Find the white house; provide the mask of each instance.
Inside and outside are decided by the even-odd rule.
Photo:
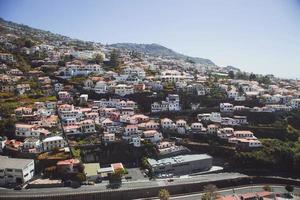
[[[58,112],[63,121],[66,119],[77,119],[75,120],[79,121],[82,119],[83,115],[83,114],[81,109],[77,109],[72,105],[66,104],[62,104],[64,105],[60,105],[58,109]]]
[[[104,133],[103,137],[102,138],[103,141],[106,142],[114,142],[116,140],[115,135],[115,133]]]
[[[123,139],[128,141],[132,139],[133,136],[137,136],[138,134],[138,126],[136,125],[128,125],[124,128]]]
[[[34,152],[36,153],[40,152],[41,148],[40,150],[41,146],[41,141],[37,138],[26,138],[24,141],[23,146],[23,150],[30,152]]]
[[[193,123],[191,125],[191,129],[195,131],[204,131],[205,129],[203,126],[203,124],[198,122]]]
[[[234,126],[239,125],[235,119],[228,117],[223,117],[222,120],[221,124],[227,126],[227,125],[230,126]]]
[[[44,151],[50,151],[56,148],[64,148],[67,144],[67,143],[62,136],[51,136],[53,137],[49,137],[43,140],[42,143]]]
[[[229,103],[220,103],[220,112],[226,112],[224,113],[233,112],[233,105]]]
[[[187,124],[187,122],[185,120],[181,119],[177,120],[176,121],[176,127],[179,128],[177,127],[182,127],[186,128]]]
[[[215,124],[211,124],[207,126],[207,133],[210,134],[216,134],[218,131],[218,126]]]
[[[300,99],[292,99],[290,102],[292,108],[296,109],[300,109]]]
[[[167,95],[166,100],[169,104],[169,111],[180,111],[180,106],[179,101],[180,103],[179,96],[178,94],[168,94],[168,97]]]
[[[59,100],[67,101],[72,99],[72,97],[70,93],[66,91],[60,91],[59,90],[58,95]]]
[[[88,133],[94,133],[96,132],[95,123],[94,121],[90,119],[86,119],[86,120],[81,121],[79,124],[81,131],[83,134]]]
[[[164,129],[172,129],[176,128],[176,127],[175,123],[170,119],[168,118],[165,118],[161,119],[161,127]]]
[[[67,65],[63,72],[65,77],[70,77],[82,75],[86,76],[91,73],[99,74],[103,74],[104,72],[104,71],[100,65],[96,64],[67,64]]]
[[[133,144],[134,147],[140,147],[141,145],[141,137],[139,136],[135,136],[131,138],[131,142],[129,143]]]
[[[5,148],[5,144],[7,140],[7,138],[3,137],[0,136],[0,153],[2,153],[4,148]]]
[[[123,69],[123,74],[130,76],[128,75],[134,75],[140,78],[144,79],[146,75],[145,71],[142,68],[138,67],[125,67],[127,68]]]
[[[108,92],[108,87],[106,82],[104,81],[98,81],[95,85],[94,89],[95,93],[100,94],[104,94]]]
[[[224,127],[226,128],[219,129],[217,133],[217,136],[222,139],[226,139],[226,140],[231,137],[232,137],[234,133],[234,129],[229,127]]]
[[[3,61],[14,62],[15,60],[13,55],[9,53],[0,53],[0,60]]]
[[[40,135],[47,136],[50,132],[47,130],[36,125],[22,124],[15,124],[16,129],[15,131],[15,135],[19,137],[26,137],[24,138],[31,137],[40,137]]]
[[[122,96],[123,96],[127,95],[132,94],[134,93],[134,89],[133,86],[129,85],[121,84],[119,84],[114,87],[115,91],[115,94]]]
[[[227,91],[227,97],[231,99],[235,99],[238,95],[239,97],[239,92],[234,88],[232,89]]]
[[[88,94],[81,94],[79,98],[80,102],[80,104],[86,104],[88,101]]]
[[[233,115],[233,118],[236,122],[238,125],[243,125],[248,124],[247,117],[248,116],[239,116],[235,115],[234,117]]]
[[[148,130],[143,132],[144,139],[150,141],[151,143],[155,143],[160,142],[163,138],[162,133],[159,132],[155,130]]]
[[[241,138],[236,140],[237,144],[236,142],[236,147],[243,148],[251,149],[252,148],[258,148],[263,146],[261,142],[259,140],[255,139],[247,139]]]
[[[210,121],[216,123],[220,123],[222,122],[222,118],[220,113],[216,112],[211,112],[213,113],[207,113],[199,114],[197,115],[198,121]]]
[[[155,113],[156,112],[169,111],[173,112],[180,111],[181,109],[180,104],[179,95],[175,94],[170,94],[166,97],[166,101],[159,102],[155,102],[151,104],[151,112]]]

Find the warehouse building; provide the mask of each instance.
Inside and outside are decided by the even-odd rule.
[[[190,154],[188,155],[182,155],[158,160],[152,159],[148,159],[148,162],[150,165],[154,174],[157,175],[165,174],[180,175],[189,174],[206,171],[210,170],[212,166],[212,157],[206,154]]]

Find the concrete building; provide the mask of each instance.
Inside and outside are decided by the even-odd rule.
[[[206,154],[192,154],[188,155],[182,155],[168,158],[160,159],[161,160],[148,159],[148,163],[149,163],[154,173],[155,174],[159,176],[163,174],[181,175],[188,174],[196,173],[198,172],[210,170],[212,166],[212,157]]]
[[[1,186],[9,184],[21,184],[26,182],[33,178],[34,174],[34,168],[35,168],[33,159],[25,159],[9,158],[4,156],[0,156],[0,184]]]

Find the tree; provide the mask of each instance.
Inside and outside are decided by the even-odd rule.
[[[109,175],[109,182],[112,183],[121,183],[122,181],[122,177],[125,172],[126,171],[122,168],[119,168],[115,170],[114,173]]]
[[[289,193],[292,193],[294,190],[294,186],[290,185],[286,185],[285,188]]]
[[[270,185],[265,185],[264,187],[263,185],[263,190],[266,191],[271,192],[272,188],[271,189]]]
[[[258,80],[259,83],[262,84],[268,85],[271,84],[271,81],[269,77],[267,76],[262,76],[264,77],[260,77]]]
[[[201,196],[201,200],[211,200],[211,197],[206,193]]]
[[[96,54],[94,60],[94,62],[98,64],[102,64],[104,59],[103,58],[102,54]]]
[[[234,79],[235,75],[233,71],[229,71],[228,75],[230,79]]]
[[[120,57],[120,52],[118,50],[114,49],[114,51],[113,49],[110,55],[110,66],[114,67],[114,68],[119,66],[121,64]]]
[[[160,200],[168,200],[170,198],[170,194],[168,190],[164,189],[161,189],[159,192],[158,196]]]
[[[251,80],[256,80],[256,75],[252,73],[251,73],[249,77],[249,80],[253,81]]]
[[[206,197],[207,195],[209,199],[216,199],[217,195],[217,187],[215,185],[211,184],[204,186],[204,190]]]
[[[80,183],[86,181],[86,175],[83,173],[77,173],[75,177],[75,181],[76,181]]]
[[[141,164],[142,168],[147,169],[151,168],[150,167],[148,162],[147,157],[142,157],[141,162]]]
[[[24,46],[28,48],[31,48],[34,44],[32,40],[28,39],[26,39],[24,43]]]
[[[52,166],[45,168],[44,172],[44,176],[49,177],[50,177],[50,178],[54,176],[56,172],[56,166]]]

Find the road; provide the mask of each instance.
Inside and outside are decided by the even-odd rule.
[[[166,179],[159,179],[151,181],[147,180],[127,181],[123,181],[121,187],[113,190],[126,190],[144,188],[158,187],[162,187],[170,185],[183,184],[194,183],[198,183],[212,181],[216,181],[230,179],[242,178],[247,176],[242,174],[236,173],[220,173],[216,174],[211,174],[194,176],[188,177],[174,178],[174,182],[170,182]],[[57,195],[73,194],[86,193],[94,193],[103,191],[104,192],[108,190],[106,187],[107,186],[107,182],[105,183],[97,184],[93,186],[84,186],[75,189],[66,187],[52,188],[27,189],[21,191],[17,191],[10,189],[0,188],[0,197],[10,196],[15,197],[27,196],[50,195],[56,194]]]
[[[217,193],[220,195],[229,195],[234,194],[234,192],[237,194],[242,194],[254,192],[258,192],[263,191],[263,185],[252,185],[254,186],[249,186],[234,188],[234,190],[232,189],[219,190]],[[199,200],[203,194],[204,193],[193,193],[195,194],[182,195],[174,196],[169,199],[171,200]],[[286,191],[284,186],[274,185],[270,185],[272,189],[275,193],[285,193]],[[300,194],[300,188],[295,188],[294,193],[295,194]],[[154,197],[152,198],[150,198],[152,200],[157,200],[160,198]],[[294,199],[300,199],[300,197],[294,197]],[[145,200],[143,199],[137,199],[140,200]],[[145,199],[149,200],[150,199],[148,198]]]

